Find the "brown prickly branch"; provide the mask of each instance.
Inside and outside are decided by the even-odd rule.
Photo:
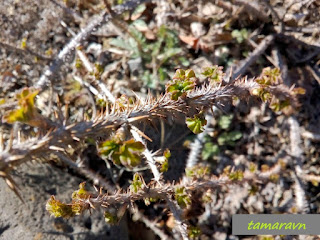
[[[77,149],[88,137],[97,140],[108,137],[112,131],[128,123],[133,124],[138,121],[147,120],[151,120],[161,118],[174,118],[178,116],[192,116],[203,110],[209,109],[213,106],[219,106],[223,100],[231,96],[236,96],[240,98],[248,98],[250,91],[260,86],[256,82],[252,80],[241,79],[227,85],[217,87],[210,84],[197,88],[187,93],[186,97],[180,98],[176,101],[172,100],[169,92],[157,98],[155,98],[150,95],[144,100],[140,99],[132,105],[128,105],[125,109],[122,104],[116,102],[113,106],[111,112],[102,113],[94,119],[86,121],[71,124],[66,126],[58,124],[42,138],[34,138],[15,145],[8,150],[0,154],[0,171],[8,173],[13,167],[36,158],[47,158],[52,150],[61,149],[67,150],[67,146]],[[284,86],[279,85],[278,87],[268,87],[268,91],[275,95],[284,95],[296,99],[290,95],[290,91]]]
[[[148,186],[141,189],[137,192],[133,192],[129,191],[125,192],[118,191],[113,194],[108,193],[106,194],[93,195],[88,199],[92,204],[95,208],[104,207],[108,207],[117,204],[130,204],[135,201],[142,200],[146,198],[165,199],[169,196],[175,196],[175,188],[181,184],[174,185],[174,184],[155,185],[152,181]],[[255,173],[244,171],[242,180],[231,180],[228,175],[223,175],[219,177],[213,176],[210,179],[204,180],[195,179],[187,183],[184,183],[183,185],[187,193],[191,194],[195,192],[208,190],[209,189],[216,189],[220,187],[232,185],[237,184],[237,185],[246,183],[247,182],[253,182],[262,183],[269,180],[269,177],[264,176],[258,169]],[[276,173],[280,173],[280,168],[276,167],[272,170],[272,174]]]

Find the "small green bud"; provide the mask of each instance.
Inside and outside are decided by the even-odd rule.
[[[49,213],[55,217],[59,217],[68,218],[72,217],[76,214],[72,211],[72,205],[63,203],[58,200],[56,200],[54,196],[51,196],[51,197],[46,204],[46,209]]]
[[[176,187],[175,192],[175,198],[178,204],[181,208],[186,208],[189,204],[190,206],[191,200],[187,193],[186,192],[185,187]]]

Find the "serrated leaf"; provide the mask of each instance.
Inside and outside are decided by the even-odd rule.
[[[161,53],[158,57],[158,59],[162,61],[162,64],[166,62],[169,59],[182,52],[182,49],[180,48],[171,48],[169,49],[162,54]]]
[[[229,135],[229,139],[232,141],[236,141],[242,138],[242,133],[239,131],[232,131],[227,135]]]
[[[134,16],[139,16],[146,10],[146,6],[145,4],[141,4],[139,5],[135,8],[135,9],[132,14]]]
[[[36,96],[39,92],[39,90],[33,90],[33,91],[28,88],[24,88],[21,92],[16,95],[16,96],[18,100],[18,104],[20,108],[18,109],[13,110],[3,117],[3,118],[6,122],[11,123],[18,121],[26,123],[31,120],[36,118],[38,113],[37,112],[34,104],[34,100]]]
[[[137,42],[144,48],[148,47],[145,45],[146,39],[143,34],[134,27],[133,26],[129,26],[129,30],[131,34],[136,42],[137,44]]]
[[[188,59],[184,57],[179,57],[179,60],[181,64],[185,67],[191,66],[190,65],[190,63]]]
[[[74,216],[75,214],[72,210],[72,206],[68,204],[65,204],[61,202],[58,200],[56,200],[54,196],[50,196],[52,197],[47,201],[46,205],[46,209],[52,216],[57,217],[69,218]]]
[[[185,71],[182,69],[177,69],[173,77],[173,79],[184,80],[185,78]]]
[[[255,80],[256,82],[262,85],[270,86],[271,85],[277,84],[279,83],[278,79],[279,79],[281,75],[280,70],[279,68],[274,68],[266,67],[268,68],[264,68],[261,75]]]
[[[214,156],[216,156],[220,153],[219,146],[215,144],[212,143],[212,142],[208,142],[204,144],[204,147],[202,151],[202,157],[204,160],[208,160],[210,158]]]
[[[195,76],[193,70],[189,70],[185,71],[181,69],[178,69],[175,73],[173,77],[173,80],[166,84],[166,91],[167,93],[171,93],[171,99],[174,100],[178,100],[178,98],[186,94],[186,93],[194,88],[196,84],[195,83],[196,78],[194,77],[189,77],[190,75]],[[185,76],[187,72],[188,76]]]
[[[137,30],[140,30],[141,32],[141,29],[148,29],[148,27],[144,20],[140,19],[135,20],[132,24],[133,26],[137,28]]]
[[[241,181],[243,179],[244,175],[243,171],[239,170],[229,173],[229,176],[228,176],[230,180],[235,181]]]
[[[119,220],[117,216],[113,214],[109,213],[111,212],[105,211],[104,216],[105,222],[111,225],[116,224]]]
[[[242,43],[245,39],[247,39],[249,35],[247,29],[243,28],[245,29],[241,29],[240,32],[238,29],[234,30],[233,30],[231,34],[233,38],[237,40],[238,43]]]
[[[175,192],[175,198],[178,204],[181,208],[186,208],[189,204],[190,206],[191,200],[189,196],[188,196],[184,187],[176,187]]]
[[[224,74],[222,70],[223,68],[216,65],[215,66],[209,67],[204,68],[201,74],[215,82],[221,82],[223,79]]]
[[[167,73],[165,71],[161,66],[158,71],[159,78],[160,82],[164,82],[165,81],[167,77]]]
[[[85,199],[87,198],[89,194],[88,193],[85,189],[85,182],[83,182],[79,184],[79,190],[74,191],[72,194],[72,199],[77,200]]]
[[[11,124],[17,121],[22,122],[26,122],[28,118],[26,116],[23,109],[21,108],[19,109],[17,109],[10,112],[6,115],[5,114],[4,119],[6,122]]]
[[[140,153],[144,151],[145,149],[144,145],[140,142],[136,142],[134,141],[136,140],[132,139],[123,143],[123,144],[120,148],[119,152],[114,154],[117,160],[118,159],[124,166],[133,167],[134,167],[140,164],[141,160]]]
[[[128,43],[121,38],[119,37],[115,38],[112,38],[109,43],[110,43],[110,45],[121,48],[121,49],[125,49],[130,51],[132,50],[131,46],[128,46]]]
[[[109,154],[114,152],[118,152],[119,150],[120,144],[113,140],[108,140],[104,142],[103,142],[101,146],[99,148],[99,153],[104,156],[108,156]]]
[[[141,188],[142,190],[143,185],[142,176],[140,174],[136,173],[135,173],[133,177],[133,180],[130,186],[130,190],[135,193],[137,193]]]
[[[192,132],[196,134],[200,133],[204,131],[204,127],[207,123],[207,120],[203,117],[205,116],[197,115],[193,118],[187,118],[186,121],[187,126]]]
[[[235,145],[235,141],[239,140],[242,136],[242,133],[238,131],[232,131],[230,132],[224,132],[218,137],[217,141],[219,145],[229,145],[233,146]]]
[[[160,171],[163,172],[167,172],[169,167],[169,158],[171,157],[171,153],[169,149],[166,149],[163,154],[163,159],[164,157],[163,163],[162,161]]]
[[[228,129],[230,126],[232,122],[233,116],[231,115],[224,115],[220,117],[218,122],[218,126],[222,129]]]

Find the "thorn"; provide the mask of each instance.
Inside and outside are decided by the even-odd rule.
[[[25,203],[25,202],[18,191],[19,189],[16,185],[14,181],[11,177],[6,174],[5,181],[6,183],[13,192],[14,190],[14,192],[19,199],[23,202],[24,205]]]
[[[105,116],[107,117],[109,115],[110,111],[110,107],[108,102],[106,103],[106,107]]]
[[[67,104],[65,105],[64,118],[63,125],[65,126],[67,124],[67,120],[69,116],[68,111],[69,113],[68,109],[69,111],[69,105]]]
[[[151,138],[150,138],[145,134],[137,128],[135,126],[131,126],[131,128],[135,131],[141,136],[148,140],[148,141],[153,142]]]
[[[56,110],[55,109],[54,114],[55,119],[58,119],[58,114]]]
[[[21,143],[21,133],[20,129],[17,133],[17,139],[18,143]]]
[[[116,111],[116,103],[114,103],[112,107],[111,114],[114,114]]]
[[[6,148],[6,150],[7,152],[11,150],[12,149],[14,134],[14,129],[12,129],[10,135],[8,142],[8,144]]]
[[[142,115],[144,116],[140,116],[129,118],[128,121],[129,123],[132,122],[143,119],[150,117],[147,115]]]
[[[50,146],[49,149],[51,150],[65,152],[64,148],[59,147],[55,146]]]

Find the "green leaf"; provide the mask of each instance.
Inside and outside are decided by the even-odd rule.
[[[261,75],[255,80],[256,82],[262,85],[266,85],[268,86],[272,85],[277,84],[279,83],[279,79],[281,76],[280,69],[278,68],[274,68],[266,67],[268,68],[264,68]]]
[[[186,176],[192,178],[202,178],[208,174],[209,172],[209,171],[208,167],[197,165],[193,167],[186,168],[185,173],[186,171]]]
[[[187,92],[193,89],[194,89],[195,85],[196,78],[191,76],[195,76],[194,72],[190,69],[186,71],[182,70],[183,69],[178,69],[174,75],[173,80],[166,84],[166,91],[167,93],[171,93],[171,99],[173,100],[177,100],[181,96],[186,95],[186,91]]]
[[[214,156],[216,156],[220,153],[219,146],[215,144],[212,143],[212,142],[208,142],[204,144],[204,147],[202,151],[202,158],[205,160],[207,160]]]
[[[175,192],[175,198],[178,204],[181,208],[186,208],[189,204],[190,206],[191,200],[189,196],[188,196],[184,187],[176,187]]]
[[[164,41],[167,30],[166,26],[164,24],[162,25],[161,25],[158,31],[158,37],[159,39],[163,39]]]
[[[9,123],[12,123],[17,121],[27,123],[32,120],[36,118],[38,114],[36,110],[36,108],[34,104],[34,100],[36,96],[39,92],[39,90],[33,90],[28,88],[24,88],[21,92],[16,95],[16,96],[18,100],[18,104],[20,108],[18,109],[13,110],[6,115],[4,116],[4,120]]]
[[[58,200],[56,200],[54,196],[50,196],[52,197],[47,201],[46,205],[46,209],[49,213],[55,217],[59,217],[68,218],[72,217],[76,214],[72,211],[72,206],[68,204],[65,204],[61,202]]]
[[[23,108],[18,108],[20,109],[13,110],[6,115],[4,116],[4,120],[8,123],[13,123],[17,121],[22,122],[26,122],[28,119],[25,113],[24,112]]]
[[[167,172],[169,168],[169,164],[167,159],[166,161],[162,163],[160,170],[160,172]]]
[[[171,48],[169,49],[162,54],[158,55],[158,59],[161,60],[162,64],[163,64],[169,60],[167,59],[169,59],[182,52],[182,49],[180,48]]]
[[[242,138],[242,133],[239,131],[233,131],[229,132],[229,139],[232,141],[236,141]]]
[[[185,71],[182,69],[177,69],[173,77],[173,79],[184,80],[185,78]]]
[[[157,57],[161,49],[162,41],[158,41],[153,44],[150,44],[150,49],[152,49],[152,53],[150,54],[154,57]]]
[[[110,43],[110,45],[121,48],[121,49],[125,49],[131,51],[132,51],[132,47],[127,45],[129,44],[121,38],[119,37],[115,38],[112,38],[109,43]]]
[[[114,136],[114,138],[110,140],[108,140],[102,143],[102,144],[99,148],[99,153],[100,153],[102,157],[111,157],[114,163],[118,165],[122,164],[123,165],[127,167],[134,167],[140,164],[141,160],[140,153],[144,151],[145,147],[144,146],[141,142],[137,142],[133,139],[127,140],[129,141],[124,141],[124,142]]]
[[[223,145],[229,145],[234,146],[236,141],[240,139],[242,137],[242,133],[238,131],[232,131],[230,132],[224,132],[220,135],[219,136],[217,140],[218,144],[222,146]]]
[[[159,78],[160,82],[164,82],[166,79],[168,75],[165,70],[161,67],[160,67],[158,71]]]
[[[141,28],[148,28],[148,27],[144,20],[140,19],[135,20],[132,24],[132,25],[138,29]]]
[[[240,181],[242,180],[244,176],[243,171],[239,170],[229,173],[229,176],[228,176],[230,180],[235,181]]]
[[[215,66],[209,67],[204,68],[201,74],[210,79],[214,81],[215,82],[221,82],[223,79],[224,74],[222,70],[224,68],[216,65]]]
[[[73,192],[72,195],[72,199],[77,200],[86,199],[89,195],[87,191],[85,189],[85,182],[81,182],[83,183],[80,183],[79,188],[79,190]]]
[[[160,171],[163,172],[167,172],[169,167],[169,158],[171,157],[171,153],[169,149],[166,149],[163,154],[163,158],[164,158],[161,164],[161,166]]]
[[[103,156],[108,157],[110,153],[117,152],[119,151],[120,146],[119,142],[118,144],[115,140],[108,140],[104,142],[103,142],[101,146],[99,148],[99,153]]]
[[[239,43],[241,43],[248,38],[249,34],[247,30],[248,29],[243,28],[245,29],[241,29],[240,31],[237,29],[232,31],[231,34],[234,39],[237,39],[235,40]]]
[[[218,122],[218,126],[222,129],[228,129],[230,126],[232,122],[233,116],[231,115],[223,115],[219,118]]]
[[[188,230],[188,234],[189,238],[194,239],[198,238],[200,236],[201,232],[200,228],[198,227],[191,226]]]
[[[147,87],[152,89],[155,88],[156,84],[156,82],[153,77],[149,70],[147,70],[143,72],[143,76],[141,78],[144,83]]]
[[[130,190],[135,193],[137,193],[141,188],[142,190],[143,185],[142,176],[140,174],[136,173],[135,173],[133,177],[133,180],[130,186]]]
[[[192,132],[196,134],[200,133],[204,131],[204,127],[207,123],[207,120],[205,119],[203,114],[198,114],[197,116],[196,114],[194,118],[187,118],[186,121],[187,126]]]
[[[111,212],[105,211],[104,216],[105,222],[111,225],[118,223],[119,220],[117,216],[110,213]]]
[[[147,48],[146,42],[146,38],[144,37],[143,33],[142,33],[135,28],[135,27],[131,25],[130,27],[129,25],[129,30],[133,38],[136,42],[135,45],[137,45],[137,42],[143,49]],[[140,24],[142,24],[141,21],[143,20],[139,21],[138,19],[138,25],[140,21]]]
[[[120,148],[119,152],[114,154],[113,154],[115,158],[120,160],[121,164],[128,167],[134,167],[140,164],[141,160],[140,153],[144,151],[145,149],[144,145],[140,142],[136,142],[134,141],[136,140],[132,139],[123,143],[123,144]]]
[[[179,57],[178,59],[181,64],[185,67],[191,66],[190,65],[190,63],[188,59],[184,57]]]
[[[137,6],[133,12],[132,15],[139,15],[145,11],[146,9],[146,5],[145,4],[141,4]]]

